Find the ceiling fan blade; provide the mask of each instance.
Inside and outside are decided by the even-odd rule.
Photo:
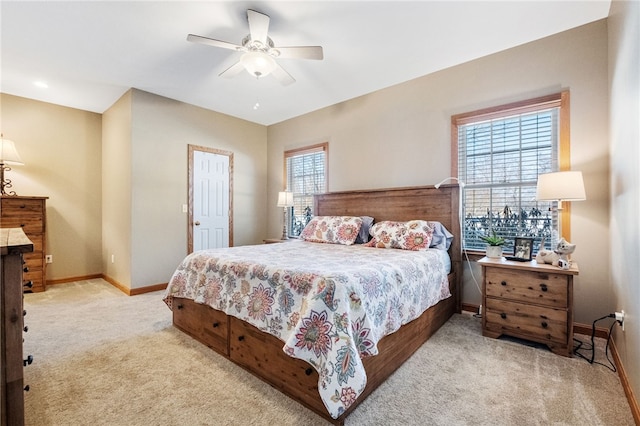
[[[305,59],[323,60],[323,50],[321,46],[293,46],[291,47],[278,47],[274,49],[280,52],[278,58]]]
[[[228,68],[226,70],[219,74],[220,77],[228,78],[232,78],[239,74],[240,73],[245,69],[241,62],[239,61],[235,63],[235,64]]]
[[[283,69],[280,65],[276,64],[276,66],[272,72],[271,73],[281,84],[286,86],[287,85],[294,83],[296,81],[287,71]]]
[[[187,41],[198,43],[205,44],[212,46],[217,47],[234,50],[243,50],[242,46],[227,42],[209,38],[192,34],[187,35]]]
[[[269,27],[270,20],[269,16],[253,10],[249,9],[247,12],[250,34],[252,40],[260,41],[263,45],[267,46],[267,35]]]

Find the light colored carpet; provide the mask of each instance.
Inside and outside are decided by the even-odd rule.
[[[34,354],[34,363],[25,369],[25,381],[32,389],[26,393],[26,425],[48,425],[327,425],[324,420],[222,357],[174,328],[171,323],[171,313],[161,300],[162,291],[131,297],[125,295],[101,279],[53,286],[43,293],[25,295],[26,323],[30,328],[25,337],[25,354]],[[406,363],[347,418],[347,425],[633,425],[633,419],[617,374],[577,358],[563,358],[541,349],[506,340],[482,338],[479,319],[463,314],[454,316]],[[604,361],[601,348],[596,360]]]

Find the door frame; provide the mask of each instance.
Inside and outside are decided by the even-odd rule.
[[[187,254],[193,253],[193,215],[194,193],[193,189],[194,185],[194,151],[206,152],[219,155],[224,155],[229,157],[229,210],[228,214],[229,220],[229,247],[233,247],[233,152],[219,149],[188,144],[188,215],[187,226],[188,230],[187,237]]]

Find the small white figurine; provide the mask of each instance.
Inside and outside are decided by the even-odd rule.
[[[536,262],[540,264],[546,263],[555,266],[559,266],[567,270],[570,263],[569,255],[575,251],[576,245],[570,243],[563,238],[561,238],[558,243],[555,250],[548,250],[544,249],[544,239],[542,239],[539,250],[536,256]]]

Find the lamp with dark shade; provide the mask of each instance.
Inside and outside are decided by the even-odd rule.
[[[0,134],[0,195],[8,195],[13,196],[18,195],[13,191],[5,191],[13,186],[10,179],[5,179],[4,175],[5,171],[9,171],[12,169],[5,164],[16,165],[24,165],[15,147],[15,143],[12,141],[4,138],[2,134]]]

